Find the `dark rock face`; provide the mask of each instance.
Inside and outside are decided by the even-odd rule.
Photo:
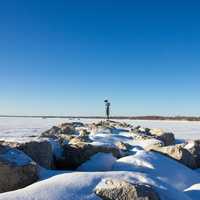
[[[175,143],[175,138],[173,133],[164,133],[162,134],[157,136],[157,139],[161,140],[162,141],[163,141],[165,146],[172,145]]]
[[[81,165],[81,164],[90,159],[90,157],[97,153],[101,152],[104,153],[112,153],[113,155],[114,156],[118,158],[121,156],[120,151],[120,150],[114,147],[102,146],[95,146],[88,143],[82,142],[76,142],[78,143],[67,144],[63,146],[64,152],[64,157],[62,161],[58,161],[57,166],[58,168],[69,169],[75,169]]]
[[[4,146],[0,145],[0,193],[5,192],[13,190],[16,190],[27,186],[37,181],[38,179],[37,166],[35,162],[34,162],[27,156],[22,152],[21,151]]]
[[[158,200],[160,199],[158,195],[151,186],[142,184],[131,184],[125,181],[117,180],[105,180],[103,184],[99,187],[97,186],[95,190],[96,195],[100,197],[101,199],[106,200]]]
[[[50,169],[54,168],[53,154],[52,147],[50,143],[50,142],[43,140],[40,140],[36,141],[32,141],[23,143],[11,142],[4,142],[4,145],[7,145],[13,148],[16,148],[22,151],[35,161],[36,163],[45,168]]]
[[[51,142],[45,141],[34,141],[26,143],[25,143],[19,146],[18,149],[22,151],[32,158],[33,160],[41,166],[45,168],[50,169],[54,168],[53,154],[52,147],[50,143]]]
[[[196,162],[197,168],[200,168],[200,140],[193,140],[195,141],[190,141],[186,144],[183,146],[183,148],[189,151],[194,158]]]

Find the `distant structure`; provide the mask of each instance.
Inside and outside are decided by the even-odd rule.
[[[108,121],[110,118],[110,107],[111,105],[109,101],[108,100],[104,100],[105,104],[106,118]]]

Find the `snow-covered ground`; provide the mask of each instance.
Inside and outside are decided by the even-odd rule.
[[[193,170],[165,156],[155,152],[147,152],[138,147],[133,147],[131,155],[117,159],[111,154],[100,153],[96,154],[83,164],[75,171],[63,171],[47,170],[43,168],[40,169],[40,181],[33,184],[25,188],[18,190],[0,194],[0,200],[101,200],[94,192],[95,188],[101,187],[106,179],[118,179],[127,181],[131,183],[142,183],[152,185],[159,195],[161,200],[200,200],[200,180],[199,169]],[[41,133],[55,125],[65,122],[73,122],[69,119],[58,119],[26,118],[0,118],[0,140],[14,140],[21,141],[29,139],[33,139]],[[135,120],[119,120],[136,126],[141,125],[142,127],[155,128],[160,128],[168,132],[174,132],[176,139],[199,139],[200,127],[200,122],[174,121],[157,121]],[[146,145],[153,140],[147,140],[140,143],[131,139],[129,133],[123,132],[117,134],[105,133],[101,132],[89,137],[93,140],[93,144],[103,143],[107,145],[111,145],[119,141],[123,141],[134,146],[142,146]],[[100,120],[88,119],[79,120],[85,123],[96,122]]]
[[[0,118],[0,139],[6,138],[21,137],[37,136],[42,132],[53,126],[67,121],[71,122],[73,120],[61,118],[48,118],[44,119],[40,118]],[[199,139],[200,137],[200,122],[178,121],[163,121],[155,120],[157,121],[151,120],[119,120],[122,122],[126,122],[135,125],[135,126],[140,125],[144,127],[153,128],[160,128],[168,132],[172,132],[174,133],[176,138],[179,139]],[[79,121],[86,123],[96,122],[100,120],[96,119],[82,119]]]

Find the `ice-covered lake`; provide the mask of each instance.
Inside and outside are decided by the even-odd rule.
[[[46,130],[54,125],[57,125],[64,122],[69,122],[73,120],[62,118],[48,118],[44,119],[40,118],[5,118],[1,117],[0,120],[0,139],[9,138],[37,136],[42,132]],[[150,128],[160,128],[168,132],[173,132],[175,135],[177,139],[200,139],[200,122],[177,121],[168,121],[140,120],[121,120],[119,121],[124,121],[128,123],[130,123],[136,126],[139,125]],[[87,123],[96,122],[100,120],[95,119],[81,119],[80,121]],[[73,121],[78,121],[78,119],[74,119]]]

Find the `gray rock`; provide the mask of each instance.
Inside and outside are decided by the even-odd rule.
[[[158,200],[160,199],[158,195],[152,187],[148,185],[140,184],[132,184],[125,181],[119,180],[115,180],[111,179],[109,180],[105,180],[96,187],[95,190],[96,195],[100,197],[101,199],[106,200]]]
[[[155,146],[150,148],[149,150],[160,153],[169,157],[193,169],[197,168],[196,162],[195,159],[189,151],[185,149],[180,145],[176,145],[172,146],[158,147]]]
[[[42,133],[40,137],[44,137],[56,139],[60,137],[59,136],[63,134],[66,135],[73,135],[77,134],[76,130],[75,129],[75,125],[70,123],[64,123],[66,124],[62,124],[59,126],[54,126],[50,129]]]
[[[173,133],[164,132],[162,129],[152,129],[149,131],[152,136],[162,141],[163,141],[165,146],[174,145],[175,143],[175,138]]]
[[[22,152],[18,150],[14,149],[10,149],[12,148],[6,146],[0,145],[0,192],[7,192],[12,190],[16,190],[27,186],[37,181],[38,180],[38,176],[37,167],[36,163],[32,161],[29,157]]]
[[[48,169],[54,168],[54,164],[52,147],[50,142],[48,141],[42,140],[38,140],[36,141],[32,141],[23,143],[11,142],[4,142],[4,144],[22,151],[35,161],[37,163],[41,166]]]
[[[164,133],[161,135],[157,136],[157,140],[158,139],[164,142],[165,147],[166,146],[175,144],[175,138],[173,133]]]
[[[192,141],[188,141],[184,146],[183,144],[183,148],[187,150],[191,153],[194,158],[196,162],[197,168],[200,168],[200,140],[196,140]]]

